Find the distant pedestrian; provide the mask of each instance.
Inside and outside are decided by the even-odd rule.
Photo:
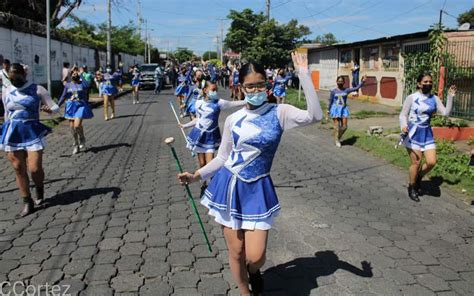
[[[64,85],[68,82],[70,81],[70,71],[71,71],[70,67],[70,63],[66,62],[63,63],[62,76],[61,81],[63,84]]]
[[[289,80],[290,80],[291,76],[287,75],[285,75],[285,73],[284,69],[279,69],[278,74],[275,78],[273,84],[273,95],[274,95],[276,99],[278,104],[285,103],[287,85]]]
[[[362,82],[354,88],[344,88],[345,81],[343,76],[337,76],[337,87],[331,90],[329,100],[327,112],[328,116],[332,118],[333,122],[333,134],[334,140],[336,147],[340,148],[341,144],[340,140],[347,129],[348,119],[350,114],[349,109],[347,105],[347,98],[350,93],[359,89],[362,87],[366,79],[366,75],[362,78]]]
[[[100,84],[101,92],[104,102],[104,120],[109,121],[108,110],[109,104],[112,111],[110,118],[111,119],[115,118],[115,97],[118,92],[117,85],[118,81],[120,78],[121,74],[116,72],[114,74],[110,65],[106,65],[106,73],[100,73],[96,78]]]
[[[79,71],[81,80],[86,81],[88,85],[87,84],[86,97],[86,102],[89,102],[89,98],[90,90],[92,86],[92,81],[93,83],[94,78],[93,74],[88,71],[87,65],[83,65],[83,66],[79,68]]]
[[[358,84],[359,86],[359,81],[360,67],[357,61],[354,61],[354,66],[351,71],[352,71],[352,87],[356,88]]]
[[[155,94],[159,94],[161,92],[163,80],[164,79],[163,75],[164,76],[163,70],[160,65],[158,65],[155,70],[154,76],[155,80],[155,87],[154,92]]]
[[[132,92],[133,104],[139,104],[139,98],[140,78],[140,72],[137,65],[130,67],[129,72],[131,75],[131,82]]]
[[[58,105],[61,106],[65,100],[66,102],[64,117],[69,120],[70,127],[73,138],[73,155],[79,153],[81,149],[85,149],[85,140],[84,129],[82,123],[83,119],[88,119],[93,118],[93,114],[89,106],[87,99],[87,92],[89,88],[89,82],[81,77],[78,69],[74,68],[71,73],[71,81],[66,84],[59,100]]]
[[[8,88],[11,84],[10,77],[9,79],[8,73],[10,69],[10,62],[8,59],[4,59],[3,63],[2,64],[2,69],[0,73],[0,77],[2,85],[2,102],[5,97],[6,97]]]

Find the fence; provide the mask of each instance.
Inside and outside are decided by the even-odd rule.
[[[449,86],[453,84],[457,86],[457,94],[454,101],[453,106],[452,116],[463,118],[470,120],[474,120],[474,40],[465,40],[461,41],[449,41],[446,46],[446,53],[444,63],[445,70],[444,89],[443,95],[446,95]]]

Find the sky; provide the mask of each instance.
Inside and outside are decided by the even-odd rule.
[[[304,0],[271,0],[270,16],[279,22],[285,23],[292,19],[297,19],[299,23],[308,26],[312,33],[307,38],[312,39],[319,35],[331,32],[340,40],[350,42],[391,36],[427,30],[434,23],[439,21],[439,13],[442,8],[445,12],[442,18],[443,24],[449,28],[457,28],[456,16],[474,6],[474,0]],[[113,25],[124,25],[131,21],[138,23],[137,10],[140,1],[142,19],[147,19],[147,26],[152,45],[162,51],[174,50],[178,47],[186,47],[200,54],[208,50],[215,50],[223,27],[224,37],[231,23],[226,17],[231,9],[239,11],[249,8],[256,12],[266,12],[265,0],[112,0],[112,21]],[[85,0],[74,13],[78,16],[96,24],[106,21],[106,0]],[[144,22],[141,31],[146,31]]]

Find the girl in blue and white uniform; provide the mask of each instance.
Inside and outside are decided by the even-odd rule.
[[[283,104],[278,105],[267,103],[267,88],[265,71],[262,66],[250,62],[241,68],[239,81],[245,96],[246,107],[228,116],[225,123],[222,141],[216,158],[193,174],[187,172],[177,175],[182,184],[212,178],[201,203],[209,209],[209,214],[215,217],[215,221],[223,226],[223,230],[229,251],[229,260],[232,273],[242,295],[249,295],[249,281],[255,296],[263,292],[263,280],[258,269],[264,265],[268,233],[274,222],[274,217],[279,213],[280,207],[270,175],[271,166],[283,131],[322,120],[322,112],[319,101],[310,77],[306,57],[297,53],[292,53],[293,63],[300,73],[300,77],[306,97],[308,109],[303,111],[291,105]]]
[[[274,95],[276,99],[278,104],[284,103],[285,101],[286,94],[286,90],[288,82],[291,77],[292,76],[285,76],[285,71],[281,68],[278,72],[278,74],[275,79],[273,85],[273,95]]]
[[[71,73],[71,81],[66,83],[62,94],[57,105],[61,106],[65,100],[66,102],[64,117],[69,120],[70,127],[74,142],[73,154],[77,154],[80,150],[85,148],[85,138],[82,123],[83,119],[88,119],[93,118],[93,114],[89,106],[87,99],[87,92],[90,84],[85,80],[81,80],[80,74],[78,69],[74,68]]]
[[[134,66],[130,68],[129,71],[131,74],[131,80],[132,92],[133,104],[139,104],[139,97],[140,77],[140,72],[137,66]]]
[[[432,130],[430,124],[431,117],[438,113],[446,117],[450,114],[456,90],[454,85],[449,88],[446,108],[438,96],[431,94],[433,82],[431,74],[420,74],[417,79],[417,85],[418,91],[408,96],[404,103],[399,117],[401,130],[407,135],[404,140],[403,143],[407,150],[411,160],[411,164],[409,170],[409,177],[408,196],[414,201],[419,202],[419,192],[421,180],[436,164],[436,148]],[[425,157],[425,163],[421,165],[423,154]]]
[[[202,90],[205,86],[206,85],[206,81],[204,80],[203,73],[201,70],[196,70],[194,74],[194,79],[195,83],[190,85],[188,91],[184,104],[185,104],[185,115],[189,115],[191,120],[193,120],[196,116],[196,103],[201,95],[202,94]]]
[[[106,68],[106,72],[99,77],[100,81],[101,93],[103,97],[104,101],[104,119],[109,121],[108,110],[109,103],[112,110],[111,119],[115,118],[115,104],[114,100],[115,96],[118,92],[116,85],[121,77],[121,73],[116,72],[112,74],[112,69],[109,64]]]
[[[185,112],[185,107],[184,100],[187,95],[189,91],[189,85],[192,83],[190,77],[191,77],[192,69],[190,66],[188,70],[185,69],[187,68],[183,66],[181,69],[181,73],[179,75],[177,79],[178,84],[175,90],[175,95],[177,98],[177,102],[180,110],[180,114],[182,118],[183,117]]]
[[[42,158],[45,145],[44,137],[52,130],[40,122],[40,110],[50,114],[59,112],[59,108],[52,100],[47,90],[43,87],[27,81],[25,69],[18,63],[12,64],[8,75],[12,84],[8,87],[6,96],[2,99],[5,109],[5,121],[3,125],[0,140],[0,149],[5,151],[16,173],[16,182],[20,192],[24,206],[18,216],[23,217],[34,211],[34,204],[40,205],[44,198],[44,173],[42,165]],[[30,192],[28,171],[30,172],[36,189],[36,198],[33,200]]]
[[[229,108],[242,106],[246,104],[244,101],[239,101],[233,102],[221,99],[217,96],[217,84],[213,82],[208,81],[202,91],[202,95],[196,103],[196,118],[190,122],[181,126],[184,128],[188,128],[193,127],[187,138],[188,142],[187,147],[192,151],[197,153],[200,167],[204,166],[214,158],[214,154],[220,145],[221,141],[221,135],[218,123],[220,112]]]
[[[332,118],[334,127],[333,135],[334,137],[335,145],[340,148],[341,144],[340,139],[347,129],[348,120],[349,114],[350,116],[349,108],[347,105],[347,98],[350,93],[356,91],[362,87],[366,79],[366,76],[362,77],[361,82],[359,85],[353,88],[344,88],[345,81],[343,76],[339,76],[337,79],[337,88],[332,89],[330,93],[329,102],[327,112],[328,115]]]

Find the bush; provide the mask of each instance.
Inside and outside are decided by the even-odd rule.
[[[431,126],[438,127],[467,127],[468,125],[466,121],[464,120],[458,120],[454,121],[447,117],[443,116],[434,116],[431,120]]]
[[[443,177],[450,176],[458,177],[459,178],[464,177],[469,178],[474,180],[474,169],[468,166],[467,164],[469,161],[469,156],[464,153],[460,153],[456,148],[453,142],[445,141],[437,141],[437,163],[430,175],[438,175]]]

